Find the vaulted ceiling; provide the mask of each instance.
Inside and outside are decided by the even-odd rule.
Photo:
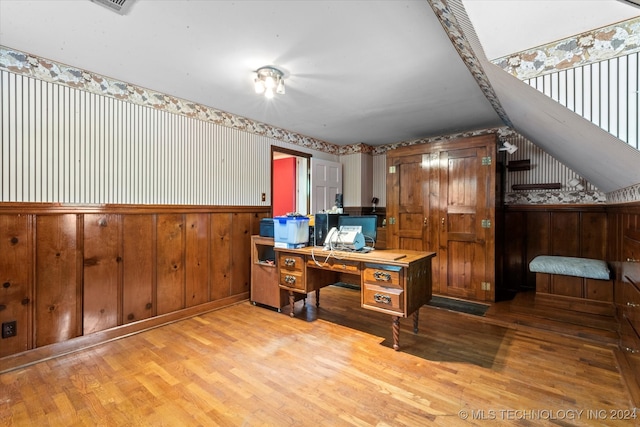
[[[407,0],[385,1],[169,1],[135,0],[124,16],[86,0],[13,1],[0,0],[0,44],[116,79],[339,145],[362,143],[377,146],[406,140],[509,125],[606,192],[640,183],[640,153],[555,103],[491,64],[489,59],[640,15],[640,9],[627,2],[614,0],[572,1]],[[269,101],[253,92],[253,71],[264,65],[275,65],[286,74],[286,93]],[[468,51],[461,51],[450,39],[456,28],[463,28]],[[470,70],[468,53],[479,67],[481,76]],[[602,175],[602,161],[615,170]]]

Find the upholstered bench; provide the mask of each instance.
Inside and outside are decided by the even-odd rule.
[[[602,260],[574,257],[554,256],[542,255],[534,258],[529,265],[530,272],[536,272],[536,295],[545,294],[563,297],[568,297],[613,304],[613,283],[610,276],[610,271],[606,262]]]

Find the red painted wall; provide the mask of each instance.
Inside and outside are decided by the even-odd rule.
[[[273,177],[274,181],[273,198],[273,216],[282,216],[290,212],[295,212],[296,168],[296,159],[292,157],[273,161]]]

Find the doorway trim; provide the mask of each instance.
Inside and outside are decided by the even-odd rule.
[[[274,172],[274,160],[280,155],[284,155],[287,157],[297,157],[306,159],[307,163],[307,170],[304,185],[306,197],[306,213],[308,214],[310,210],[310,160],[312,156],[310,153],[306,153],[271,145],[271,214],[273,217],[273,200],[275,199]]]

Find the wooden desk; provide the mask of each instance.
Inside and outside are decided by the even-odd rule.
[[[288,291],[292,318],[294,314],[293,308],[296,294],[316,291],[316,305],[319,305],[319,289],[339,281],[341,276],[345,274],[359,278],[361,293],[361,306],[366,309],[392,315],[393,348],[399,350],[399,319],[414,315],[414,332],[418,332],[418,320],[419,308],[428,302],[432,295],[432,286],[431,259],[435,256],[435,252],[428,252],[401,250],[377,250],[367,253],[332,251],[325,251],[320,247],[307,247],[300,249],[289,249],[275,248],[277,260],[279,287]]]

